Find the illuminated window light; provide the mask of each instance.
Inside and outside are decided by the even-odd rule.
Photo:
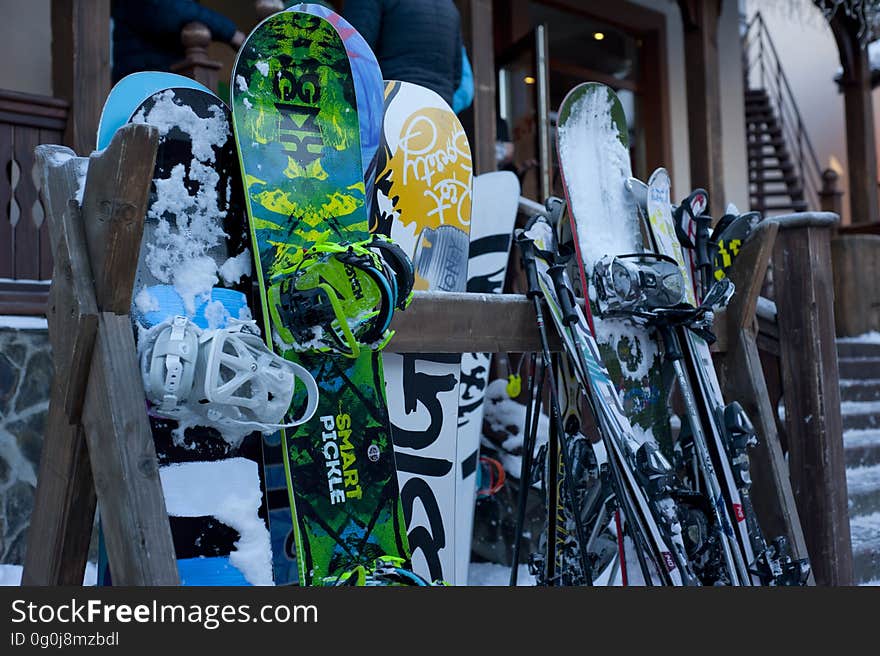
[[[605,36],[605,35],[602,31],[598,31],[593,33],[593,38],[598,41],[604,40]]]
[[[525,76],[524,79],[525,84],[530,85],[535,84],[536,80],[534,77],[530,76]]]

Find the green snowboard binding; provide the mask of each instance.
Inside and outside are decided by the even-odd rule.
[[[358,565],[336,577],[328,577],[324,578],[324,584],[330,586],[411,586],[426,587],[434,585],[446,585],[442,583],[432,583],[408,569],[406,561],[402,558],[390,556],[383,556],[375,560],[371,566]]]
[[[354,243],[317,242],[309,248],[295,253],[293,264],[273,277],[267,292],[269,310],[276,335],[285,348],[340,354],[350,358],[357,358],[362,349],[382,350],[395,333],[389,328],[395,309],[404,310],[411,303],[414,280],[413,264],[407,255],[391,241],[376,236],[367,241]]]

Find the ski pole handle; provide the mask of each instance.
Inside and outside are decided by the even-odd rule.
[[[565,209],[565,202],[562,198],[551,196],[545,200],[545,207],[548,213],[547,218],[550,225],[554,227],[558,226]]]
[[[549,267],[548,272],[553,282],[558,299],[562,316],[563,324],[567,326],[577,322],[578,316],[575,307],[575,303],[572,291],[569,286],[564,283],[565,269],[564,265],[558,264]]]
[[[711,260],[709,256],[709,249],[710,231],[712,219],[711,216],[704,215],[696,217],[697,230],[696,243],[696,256],[697,266],[701,269],[711,265]]]
[[[535,258],[535,251],[534,242],[525,235],[524,231],[521,230],[517,232],[515,239],[521,253],[521,260],[526,276],[528,288],[526,295],[531,299],[540,295],[541,291],[539,286]]]

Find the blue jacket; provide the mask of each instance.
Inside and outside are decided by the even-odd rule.
[[[434,90],[452,106],[454,94],[462,79],[462,47],[460,15],[452,0],[345,0],[343,15],[357,29],[376,54],[384,79],[413,82]]]

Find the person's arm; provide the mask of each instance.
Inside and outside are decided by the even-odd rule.
[[[192,0],[144,0],[132,1],[118,1],[113,3],[113,17],[127,23],[139,32],[159,36],[167,36],[173,34],[179,34],[186,23],[197,21],[207,26],[215,40],[230,43],[239,38],[242,42],[245,36],[238,31],[233,21],[218,12],[202,6]]]
[[[344,6],[343,17],[357,30],[372,49],[376,50],[380,35],[382,16],[382,0],[346,0]]]

